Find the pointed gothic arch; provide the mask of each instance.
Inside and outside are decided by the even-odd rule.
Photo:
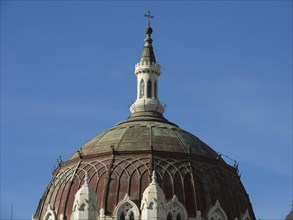
[[[157,98],[158,96],[158,84],[157,79],[154,84],[154,97]]]
[[[115,208],[113,215],[114,219],[121,220],[138,220],[140,216],[140,213],[138,208],[134,202],[130,200],[130,199],[127,193],[125,196],[123,200],[121,200]],[[122,215],[124,215],[124,219],[120,219],[123,218]]]
[[[176,217],[176,220],[182,220],[180,213],[178,213]]]
[[[181,204],[176,195],[174,195],[171,201],[167,203],[167,220],[182,220],[188,219],[188,215],[186,210],[182,203]],[[171,215],[171,219],[170,218]]]
[[[240,220],[251,220],[251,218],[249,214],[248,209],[246,209],[246,210],[241,216]]]
[[[139,87],[139,98],[143,98],[145,93],[145,84],[144,79],[141,79]]]
[[[79,212],[80,211],[82,217],[86,216],[85,215],[85,210],[87,209],[87,205],[84,203],[82,203],[79,208]]]
[[[152,83],[150,79],[149,78],[147,85],[147,98],[151,98],[152,96]]]
[[[134,217],[134,213],[131,211],[129,214],[128,218],[130,219],[128,220],[134,220],[135,218]]]
[[[172,214],[170,213],[168,213],[167,218],[167,220],[172,220]]]
[[[44,216],[44,220],[56,220],[56,215],[54,209],[53,210],[49,204],[47,207],[47,210]]]
[[[220,202],[217,200],[214,206],[210,208],[207,214],[207,220],[228,220],[228,218],[225,212],[220,205]]]
[[[125,213],[123,212],[121,212],[119,218],[119,220],[125,220]]]
[[[97,196],[95,192],[91,187],[89,184],[90,180],[89,179],[88,174],[85,170],[85,174],[83,178],[83,184],[77,192],[75,193],[73,206],[70,220],[87,219],[96,219],[97,211],[96,213],[97,207],[96,209],[97,203],[97,199],[96,201]]]

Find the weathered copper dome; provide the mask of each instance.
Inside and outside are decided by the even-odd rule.
[[[209,210],[218,200],[228,219],[233,219],[242,215],[248,210],[251,219],[255,219],[248,196],[241,182],[236,168],[225,163],[216,152],[198,138],[168,121],[158,114],[153,112],[145,112],[133,115],[116,126],[97,135],[83,146],[66,162],[61,164],[55,171],[53,179],[46,190],[35,214],[36,219],[44,219],[48,206],[55,210],[56,217],[62,215],[70,220],[75,194],[82,187],[86,173],[89,177],[89,183],[97,194],[97,210],[104,209],[106,215],[112,216],[119,202],[123,200],[126,194],[139,208],[142,198],[142,194],[151,181],[150,177],[152,170],[156,170],[158,182],[165,194],[167,201],[171,201],[175,194],[179,202],[185,206],[189,218],[195,218],[198,210],[203,217],[207,216]]]
[[[204,219],[209,220],[250,220],[255,218],[249,198],[240,180],[237,166],[230,166],[211,148],[197,137],[164,118],[162,113],[163,109],[157,97],[157,81],[160,74],[160,66],[153,62],[148,62],[143,59],[136,67],[135,73],[138,79],[138,98],[131,108],[133,112],[129,118],[113,127],[97,135],[84,145],[65,162],[60,164],[53,174],[53,178],[46,189],[33,218],[38,220],[59,219],[114,219],[121,220],[130,219],[185,220],[189,219],[198,220]],[[151,183],[153,187],[150,196],[146,190]],[[150,197],[158,192],[155,198]],[[154,170],[153,181],[151,177]]]
[[[116,126],[101,133],[96,136],[88,142],[77,152],[69,159],[77,158],[81,155],[86,156],[90,156],[113,151],[117,153],[142,152],[153,151],[175,153],[187,153],[199,156],[207,157],[213,159],[217,159],[218,154],[198,138],[188,132],[183,130],[176,125],[164,119],[162,115],[154,112],[141,112],[133,115],[126,120],[116,125]]]

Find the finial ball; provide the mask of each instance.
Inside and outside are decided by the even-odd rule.
[[[151,27],[149,26],[148,26],[145,31],[146,34],[148,35],[152,34],[153,31]]]

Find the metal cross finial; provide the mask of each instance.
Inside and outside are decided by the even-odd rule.
[[[150,26],[150,19],[155,17],[153,16],[152,16],[150,11],[148,11],[144,16],[148,18],[148,26]]]

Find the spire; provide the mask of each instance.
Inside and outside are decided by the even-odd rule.
[[[158,117],[162,117],[162,113],[164,112],[164,106],[160,102],[158,98],[158,78],[160,75],[160,65],[156,61],[155,56],[153,51],[151,35],[152,29],[150,26],[150,19],[154,17],[149,12],[144,16],[148,18],[148,25],[146,29],[146,37],[144,41],[145,42],[143,52],[141,57],[140,62],[135,65],[135,73],[137,77],[137,98],[135,102],[130,106],[130,110],[132,114],[135,113],[142,112],[145,113],[147,112],[161,115]]]
[[[148,23],[147,27],[145,31],[146,35],[146,37],[144,41],[144,47],[140,61],[140,63],[146,62],[147,63],[156,63],[156,61],[152,45],[152,41],[153,41],[151,37],[152,31],[153,31],[151,27],[150,26],[150,19],[155,17],[153,15],[152,17],[149,10],[146,15],[144,16],[148,18]]]
[[[72,210],[72,214],[71,219],[81,220],[92,219],[96,219],[97,211],[96,212],[97,202],[97,196],[95,192],[91,187],[89,184],[89,179],[88,174],[85,170],[84,182],[80,189],[76,192],[74,199],[74,202]]]
[[[87,172],[85,172],[84,182],[83,186],[88,186],[89,180]]]
[[[155,170],[153,170],[152,175],[152,180],[151,184],[157,184],[156,178],[157,179]]]
[[[148,219],[155,220],[165,220],[166,218],[166,201],[164,192],[156,181],[156,173],[154,170],[152,173],[152,181],[149,185],[144,191],[143,193],[143,197],[141,201],[141,219],[144,220],[150,220]]]

